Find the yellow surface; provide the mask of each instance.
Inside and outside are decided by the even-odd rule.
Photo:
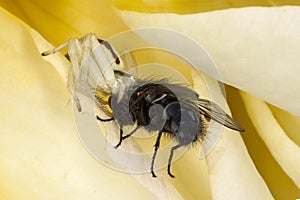
[[[71,107],[68,103],[70,97],[65,87],[67,68],[62,60],[52,65],[42,60],[37,49],[36,45],[45,50],[50,47],[32,37],[29,31],[15,20],[19,18],[42,35],[53,45],[57,45],[74,36],[81,36],[87,32],[94,32],[103,38],[107,38],[128,28],[114,11],[113,5],[120,9],[149,13],[168,13],[172,12],[181,14],[196,13],[249,6],[261,6],[300,5],[298,0],[282,1],[258,1],[202,1],[160,0],[131,1],[115,0],[111,2],[94,0],[80,1],[65,0],[61,1],[43,1],[0,0],[0,6],[17,17],[8,16],[4,11],[0,15],[0,26],[4,27],[0,33],[0,86],[1,92],[0,104],[1,110],[0,119],[1,123],[0,168],[1,175],[0,184],[0,199],[7,199],[130,199],[153,199],[157,198],[156,194],[165,194],[164,190],[152,192],[149,185],[143,186],[132,177],[115,171],[101,165],[90,156],[83,147],[79,140],[73,123]],[[242,134],[246,146],[258,172],[252,180],[261,183],[260,176],[267,185],[275,199],[294,199],[300,197],[300,192],[296,185],[275,160],[253,126],[237,91],[231,89],[228,96],[228,100],[234,117],[248,130]],[[211,191],[211,182],[207,180],[209,175],[206,163],[197,159],[198,149],[191,151],[174,163],[174,172],[178,178],[170,181],[184,199],[209,199],[213,196],[217,196],[218,191]],[[277,108],[270,106],[272,112],[287,135],[299,146],[298,127],[299,118]],[[244,181],[242,185],[247,185],[249,179],[233,176],[236,172],[232,171],[231,179],[216,177],[215,181],[227,184],[231,181]],[[246,166],[251,160],[241,163],[239,170],[253,170],[253,166]],[[267,189],[258,184],[258,190],[267,193]],[[138,62],[146,62],[149,58],[144,58]],[[244,157],[240,157],[236,163],[243,161]],[[244,187],[240,191],[246,190],[250,188]],[[232,198],[233,193],[226,193]],[[243,197],[251,198],[251,195]],[[150,54],[155,57],[155,53]],[[165,173],[164,169],[161,174]]]
[[[297,0],[254,0],[250,1],[244,0],[131,0],[127,1],[119,0],[113,0],[114,4],[120,9],[129,10],[147,13],[176,13],[180,14],[197,13],[206,12],[216,10],[254,6],[272,6],[293,5],[300,5],[300,2]]]
[[[0,31],[0,50],[1,54],[0,75],[0,85],[1,91],[0,105],[1,111],[0,118],[1,122],[0,147],[0,199],[119,199],[123,198],[138,199],[142,196],[146,199],[155,199],[153,195],[128,175],[108,168],[102,165],[89,155],[81,143],[77,134],[72,115],[71,104],[68,104],[70,96],[62,79],[52,65],[42,59],[37,49],[29,30],[6,13],[0,11],[0,26],[6,27],[6,31]]]

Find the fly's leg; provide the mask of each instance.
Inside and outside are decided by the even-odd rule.
[[[120,138],[119,136],[120,140],[119,138],[119,143],[114,147],[117,148],[121,145],[122,141],[123,133],[123,125],[120,125],[120,130],[119,134]]]
[[[97,120],[101,121],[102,122],[107,122],[115,120],[113,119],[115,118],[111,117],[113,118],[103,119],[98,116],[96,116]]]
[[[123,136],[123,135],[120,131],[120,138],[119,143],[114,147],[117,148],[122,144],[122,141],[129,137],[137,131],[140,127],[138,126],[127,135]],[[120,129],[121,131],[121,128]]]
[[[129,137],[137,131],[140,127],[138,126],[128,134],[122,137],[122,141],[123,140]]]
[[[155,145],[154,146],[155,148],[154,153],[152,157],[151,167],[151,171],[152,177],[157,177],[155,173],[154,172],[154,162],[157,154],[157,150],[159,149],[161,137],[162,135],[162,131],[159,131],[156,141]]]
[[[170,167],[171,169],[171,164],[173,157],[174,151],[182,146],[183,145],[179,144],[177,145],[172,147],[171,150],[168,162],[168,173],[170,176],[170,177],[174,178],[175,177],[171,172]]]

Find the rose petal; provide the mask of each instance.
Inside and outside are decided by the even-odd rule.
[[[72,37],[80,37],[88,32],[97,33],[101,38],[106,38],[112,35],[128,29],[113,10],[111,1],[53,1],[45,3],[45,2],[37,0],[22,1],[14,0],[6,2],[0,2],[2,6],[29,25],[49,41],[53,44],[58,45]]]
[[[16,20],[17,19],[1,9],[0,16],[0,25],[6,29],[0,32],[0,46],[1,58],[0,77],[1,96],[0,100],[1,110],[0,118],[1,122],[0,148],[1,176],[0,184],[1,196],[10,199],[120,199],[125,198],[138,199],[142,196],[146,199],[155,199],[155,196],[161,198],[165,197],[171,199],[175,196],[178,200],[178,195],[172,187],[168,187],[168,192],[165,193],[164,187],[160,187],[152,192],[144,188],[130,176],[108,168],[93,159],[83,147],[78,137],[72,116],[71,107],[68,103],[70,96],[65,83],[53,67],[42,59],[33,41],[40,41],[41,37],[31,39],[38,34]],[[49,44],[40,48],[48,48]],[[65,70],[60,70],[63,75]],[[56,64],[61,62],[57,60]]]
[[[300,136],[299,132],[300,128],[300,117],[298,117],[280,109],[276,107],[269,105],[269,107],[277,121],[280,125],[284,131],[288,136],[290,138],[299,146],[300,144]]]
[[[231,199],[273,199],[273,198],[267,186],[255,167],[250,157],[239,133],[230,129],[223,127],[220,138],[213,150],[206,158],[211,182],[212,195],[214,200]],[[222,101],[224,101],[223,96],[220,90],[218,82],[212,78],[206,77],[207,84],[209,84],[211,88],[214,88],[215,96],[218,96],[214,99],[220,106]],[[194,80],[195,90],[198,91],[202,89],[199,77],[194,76]],[[226,110],[229,114],[229,109]]]
[[[298,101],[300,98],[300,80],[298,76],[300,73],[299,63],[300,63],[298,52],[300,52],[300,30],[298,24],[300,24],[300,7],[288,7],[282,7],[262,8],[256,7],[248,8],[232,9],[196,14],[185,15],[167,14],[148,14],[125,11],[119,11],[120,15],[126,24],[131,28],[156,27],[168,28],[185,34],[193,39],[201,45],[208,53],[217,66],[220,72],[224,82],[245,91],[258,97],[293,114],[300,116],[300,105]],[[205,65],[202,70],[217,79]]]
[[[250,95],[243,92],[241,92],[241,96],[242,96],[246,106],[247,111],[250,117],[253,124],[257,130],[260,136],[267,146],[273,156],[288,176],[293,180],[296,185],[300,188],[300,159],[298,159],[300,156],[300,150],[299,146],[292,141],[285,133],[274,117],[271,111],[265,103]]]

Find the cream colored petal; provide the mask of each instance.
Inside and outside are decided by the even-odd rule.
[[[53,44],[58,45],[62,42],[67,40],[71,37],[79,37],[89,32],[95,33],[101,37],[106,38],[121,31],[127,30],[127,28],[120,19],[114,12],[110,0],[95,1],[93,0],[78,0],[74,1],[64,0],[55,0],[45,3],[44,1],[36,0],[23,1],[17,0],[0,0],[0,6],[6,9],[40,33],[44,37]]]
[[[213,150],[206,158],[211,184],[212,196],[214,200],[233,199],[273,199],[273,198],[267,186],[255,167],[250,157],[239,133],[230,129],[223,127],[220,138]],[[220,105],[222,105],[223,97],[219,87],[219,83],[212,78],[206,77],[207,84],[214,89],[215,97],[214,101]],[[194,84],[195,90],[201,93],[202,87],[201,81],[198,76],[194,76]],[[229,108],[226,112],[230,113]]]
[[[276,120],[271,111],[265,102],[261,101],[254,97],[241,91],[241,95],[245,103],[247,111],[250,117],[253,124],[257,130],[260,136],[264,142],[267,146],[273,156],[288,176],[293,180],[296,185],[300,188],[300,150],[299,146],[292,141],[286,134]]]
[[[299,132],[300,128],[300,117],[298,117],[276,107],[269,105],[268,105],[274,116],[284,131],[288,136],[290,138],[299,146],[300,144],[300,136]]]
[[[300,47],[300,30],[298,24],[300,24],[300,7],[297,6],[293,7],[285,6],[287,7],[271,7],[267,8],[257,7],[253,7],[223,10],[197,14],[184,15],[168,14],[148,14],[125,11],[119,11],[120,15],[126,24],[131,28],[156,27],[168,28],[185,34],[193,39],[201,45],[208,53],[217,66],[222,76],[224,82],[256,96],[291,113],[300,116],[300,105],[298,101],[300,98],[300,83],[299,79],[300,69],[299,65],[300,61],[299,57]],[[202,66],[204,71],[210,75],[210,71],[206,66]]]
[[[139,199],[143,196],[143,199],[179,199],[179,195],[167,181],[163,180],[158,183],[149,177],[144,180],[145,188],[133,178],[127,174],[110,169],[96,161],[84,148],[80,141],[74,125],[69,93],[66,88],[66,73],[67,69],[66,62],[62,61],[59,55],[51,61],[57,66],[57,70],[49,63],[42,59],[34,41],[40,45],[39,49],[49,48],[49,44],[42,40],[40,36],[25,25],[19,22],[5,11],[1,10],[0,15],[0,26],[5,27],[5,31],[0,31],[0,84],[1,92],[0,102],[1,110],[0,117],[1,123],[0,146],[0,188],[1,198],[8,199]]]

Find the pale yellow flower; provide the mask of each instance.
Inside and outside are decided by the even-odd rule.
[[[299,149],[300,111],[298,101],[300,84],[299,71],[300,30],[298,26],[300,22],[300,7],[259,7],[241,8],[247,6],[297,5],[297,1],[260,1],[253,3],[249,1],[229,3],[225,1],[208,1],[200,3],[196,1],[157,1],[108,1],[2,1],[0,3],[3,8],[0,13],[0,63],[1,106],[0,163],[0,199],[9,199],[163,199],[294,199],[300,197],[300,154]],[[164,178],[164,173],[159,174],[162,178],[154,181],[149,174],[133,176],[107,168],[91,157],[80,142],[74,125],[71,106],[68,102],[70,97],[66,88],[68,63],[61,54],[47,58],[48,62],[41,58],[40,52],[53,48],[43,37],[55,46],[74,36],[81,36],[88,32],[94,32],[105,39],[130,28],[150,27],[149,26],[168,28],[184,33],[202,45],[219,69],[225,82],[234,87],[227,87],[228,102],[235,119],[245,126],[246,132],[241,134],[225,129],[214,151],[204,160],[198,160],[199,151],[192,149],[174,163],[174,171],[177,177],[173,180]],[[166,14],[169,12],[179,13],[186,15]],[[198,79],[193,77],[197,88]],[[238,9],[226,9],[231,7],[242,7]],[[212,79],[211,85],[218,83]],[[280,109],[269,104],[277,105]]]

